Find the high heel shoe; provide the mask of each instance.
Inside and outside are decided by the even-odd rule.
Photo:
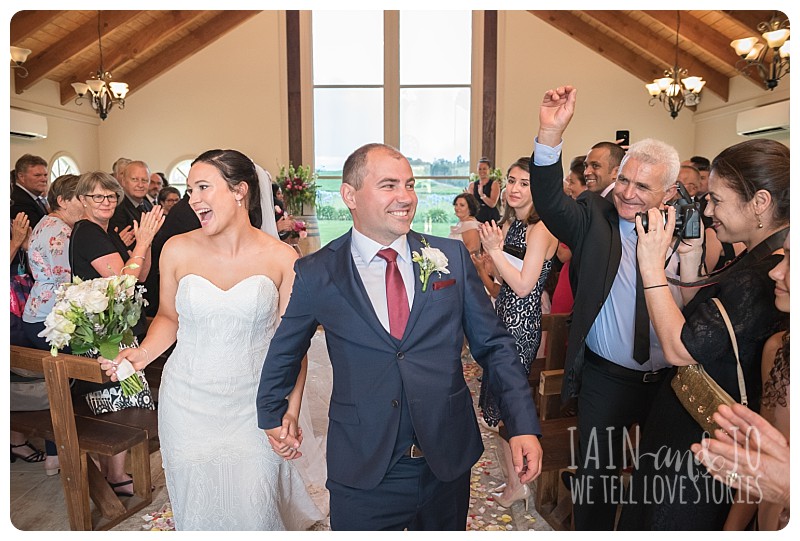
[[[528,509],[528,501],[531,493],[527,484],[523,484],[515,491],[510,495],[506,495],[506,491],[492,494],[495,502],[499,505],[505,508],[510,509],[515,502],[522,500],[524,505],[526,513]]]
[[[45,475],[50,476],[58,475],[60,472],[60,466],[59,461],[57,456],[47,456],[44,462]]]
[[[41,462],[45,460],[46,456],[45,452],[38,449],[28,441],[26,441],[22,444],[17,445],[11,444],[11,463],[14,463],[18,458],[29,463]],[[14,449],[28,446],[33,452],[25,456],[15,453]]]

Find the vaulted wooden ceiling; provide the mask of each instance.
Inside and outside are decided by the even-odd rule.
[[[606,11],[602,10],[584,11],[532,11],[534,15],[583,44],[646,83],[664,76],[664,70],[675,64],[678,11]],[[786,20],[784,13],[768,10],[728,11],[690,10],[680,12],[679,47],[679,66],[688,70],[689,74],[703,77],[706,81],[705,90],[711,91],[727,102],[729,90],[729,80],[740,74],[735,66],[739,58],[729,44],[733,40],[750,36],[761,36],[757,29],[759,22],[768,21],[775,14]],[[750,69],[744,75],[756,85],[765,86],[754,70]]]
[[[243,11],[116,10],[99,12],[104,68],[113,74],[114,79],[127,82],[133,94],[153,79],[205,47],[259,12]],[[644,82],[663,76],[664,69],[675,64],[676,11],[618,11],[530,10],[533,14],[609,60]],[[25,64],[30,76],[22,79],[15,69],[15,91],[20,94],[42,79],[51,79],[59,84],[63,105],[75,98],[71,83],[84,81],[99,68],[98,12],[81,10],[53,11],[19,11],[12,19],[10,31],[11,45],[33,50]],[[729,44],[732,40],[758,33],[756,29],[759,22],[768,20],[776,12],[765,10],[733,11],[688,10],[680,12],[679,64],[692,74],[702,76],[707,82],[706,89],[727,100],[730,79],[740,74],[735,67],[738,58]],[[755,73],[746,73],[752,82],[763,87],[763,83]]]
[[[11,21],[10,33],[11,45],[33,50],[24,65],[30,74],[25,78],[19,77],[19,70],[15,70],[15,93],[21,93],[43,79],[55,80],[60,86],[61,103],[65,104],[76,97],[71,83],[84,81],[100,67],[100,48],[98,44],[98,23],[100,30],[104,69],[112,74],[114,80],[128,82],[131,95],[152,80],[221,37],[260,11],[229,11],[127,10],[101,11],[70,10],[66,11],[43,11],[27,10],[16,13]]]

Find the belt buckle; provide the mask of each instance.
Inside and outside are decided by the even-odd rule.
[[[642,382],[646,383],[650,383],[659,381],[661,376],[660,372],[645,372],[642,378]]]
[[[424,453],[422,451],[416,444],[412,444],[410,448],[410,451],[409,456],[412,458],[422,458],[424,457]]]

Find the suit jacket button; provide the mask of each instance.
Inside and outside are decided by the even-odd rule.
[[[399,404],[398,400],[392,400],[391,404],[393,408],[397,408],[399,405]]]
[[[402,360],[404,359],[404,353],[402,352],[398,352],[396,355],[397,359]]]

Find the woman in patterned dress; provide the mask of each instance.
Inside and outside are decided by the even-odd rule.
[[[529,158],[521,158],[510,167],[507,174],[506,204],[514,210],[512,218],[500,227],[493,222],[482,224],[480,232],[482,245],[494,264],[496,274],[503,282],[495,304],[496,312],[515,339],[520,361],[528,373],[537,353],[541,339],[541,319],[542,315],[541,298],[544,285],[552,265],[558,242],[541,221],[535,211],[530,190]],[[529,492],[527,485],[521,485],[515,475],[510,475],[504,490],[494,496],[494,500],[504,507],[510,507],[513,502],[523,499],[527,508]],[[484,376],[482,383],[479,403],[484,419],[489,426],[496,426],[502,420],[496,398],[488,391],[488,378]],[[506,463],[506,471],[514,471],[508,444],[504,441],[498,449]],[[506,255],[503,249],[504,241],[518,257]]]

